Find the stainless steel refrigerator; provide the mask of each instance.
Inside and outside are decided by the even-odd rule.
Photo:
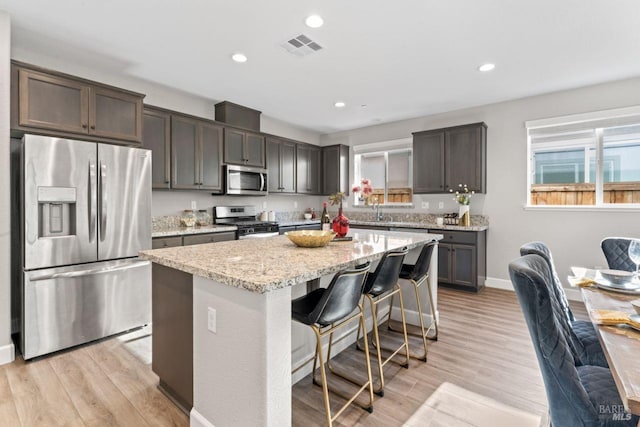
[[[20,219],[21,247],[21,275],[14,279],[14,291],[19,292],[20,345],[23,356],[27,359],[101,338],[150,323],[151,319],[151,263],[137,258],[138,251],[151,248],[151,155],[150,150],[26,134],[20,143],[18,172],[21,190],[16,214]]]

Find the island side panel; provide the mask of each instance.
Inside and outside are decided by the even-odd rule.
[[[212,426],[253,426],[278,427],[291,425],[291,288],[288,287],[260,294],[222,284],[194,275],[193,323],[194,327],[194,406],[191,413],[192,425],[201,425],[204,418]],[[208,308],[216,310],[216,333],[208,330]]]
[[[152,268],[152,322],[153,328],[152,351],[152,370],[160,377],[160,389],[166,394],[184,411],[188,413],[193,405],[193,282],[191,274],[153,263]]]

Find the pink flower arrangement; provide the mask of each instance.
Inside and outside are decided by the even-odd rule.
[[[371,184],[371,179],[362,179],[361,185],[357,185],[353,186],[352,190],[354,194],[361,193],[360,199],[364,201],[367,206],[369,203],[369,198],[373,192],[373,188]]]

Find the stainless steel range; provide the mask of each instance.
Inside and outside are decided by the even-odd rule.
[[[213,208],[214,216],[214,222],[217,224],[224,224],[237,226],[238,239],[259,238],[270,237],[279,235],[279,228],[277,222],[256,220],[256,210],[254,206],[217,206]]]

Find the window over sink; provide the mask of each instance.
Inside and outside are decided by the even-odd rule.
[[[640,107],[630,107],[620,109],[526,122],[528,137],[528,205],[611,207],[625,207],[640,208]]]
[[[361,186],[362,180],[369,179],[373,191],[369,197],[368,204],[378,203],[387,206],[412,204],[413,198],[412,182],[413,178],[413,168],[411,140],[404,140],[392,141],[356,146],[354,148],[354,185]],[[354,206],[364,206],[366,203],[362,192],[354,193]]]

